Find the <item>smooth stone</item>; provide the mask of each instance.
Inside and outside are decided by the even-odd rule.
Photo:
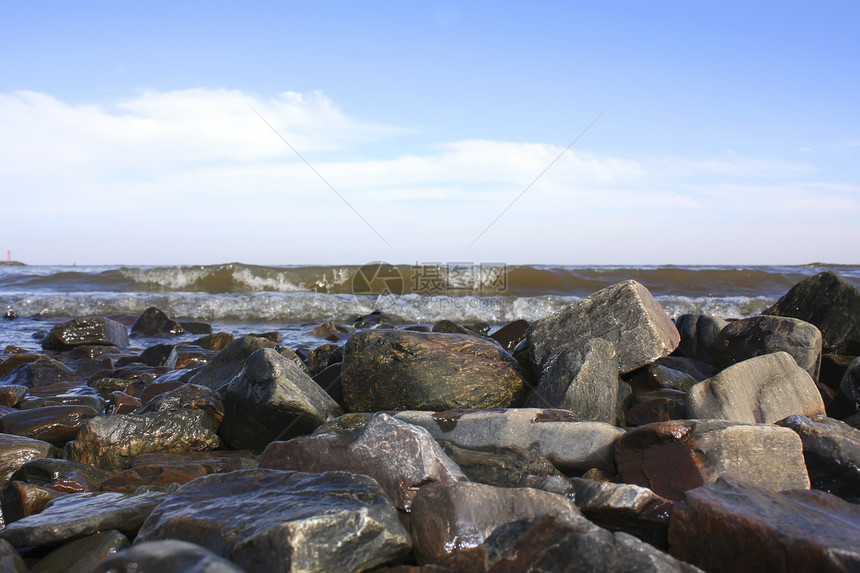
[[[213,330],[211,324],[195,321],[181,321],[180,324],[187,333],[195,335],[211,335]]]
[[[41,513],[50,501],[69,494],[48,487],[12,480],[4,486],[0,495],[0,501],[2,505],[3,519],[7,525],[31,515]]]
[[[714,374],[712,365],[692,358],[671,355],[655,361],[655,364],[685,373],[689,375],[699,382],[711,377]]]
[[[195,372],[188,382],[205,386],[218,390],[225,386],[243,370],[246,361],[250,355],[263,348],[276,349],[277,344],[267,339],[253,336],[247,336],[236,339],[215,355],[210,361]]]
[[[100,412],[104,412],[105,404],[104,399],[99,396],[79,394],[58,394],[60,395],[40,396],[33,396],[29,395],[21,401],[18,407],[22,410],[27,410],[52,405],[88,406]],[[80,386],[69,389],[73,391],[79,391]],[[34,389],[29,390],[32,393]]]
[[[804,456],[812,487],[845,498],[860,498],[860,431],[841,421],[819,415],[811,417],[793,415],[776,423],[780,426],[789,428],[797,433],[802,440]]]
[[[172,390],[157,395],[150,400],[140,409],[139,413],[170,411],[175,411],[186,409],[200,410],[208,414],[212,419],[216,430],[223,420],[225,415],[223,402],[219,393],[207,387],[189,383],[183,384]]]
[[[22,399],[26,396],[28,389],[27,387],[22,385],[9,384],[7,385],[0,386],[0,406],[4,406],[13,407],[18,405]]]
[[[445,410],[455,408],[489,408],[519,405],[525,397],[526,383],[521,374],[516,360],[495,343],[471,335],[427,333],[390,329],[386,330],[366,330],[350,336],[344,348],[342,383],[345,407],[350,411],[369,411],[414,409],[423,410]]]
[[[598,338],[613,344],[617,352],[620,373],[626,373],[670,354],[678,345],[680,336],[674,324],[648,290],[636,281],[630,280],[614,284],[568,306],[562,310],[533,323],[528,332],[527,339],[531,356],[539,371],[544,371],[557,356],[565,352],[582,352],[589,341]]]
[[[107,491],[125,493],[134,493],[140,487],[144,487],[149,491],[156,489],[165,489],[173,484],[181,485],[207,474],[206,468],[201,465],[191,464],[185,466],[155,465],[133,467],[118,473],[104,480],[101,485],[101,491]]]
[[[80,427],[86,420],[99,416],[100,412],[89,406],[71,405],[57,405],[25,410],[4,415],[0,419],[0,432],[28,437],[48,442],[56,446],[61,447],[67,442],[74,439],[78,432]]]
[[[46,357],[44,355],[27,351],[22,351],[24,352],[15,353],[8,356],[0,362],[0,381],[5,381],[8,373],[22,366]]]
[[[36,565],[31,568],[30,573],[60,573],[93,571],[103,562],[118,552],[130,546],[128,538],[117,530],[107,530],[68,543],[55,550],[40,560]]]
[[[630,430],[615,442],[615,459],[620,474],[624,482],[649,488],[657,494],[670,500],[679,500],[685,491],[706,484],[715,482],[719,477],[726,476],[746,481],[752,485],[775,491],[808,488],[810,484],[803,456],[802,444],[798,435],[787,428],[770,425],[741,425],[719,420],[677,420],[650,424]]]
[[[313,376],[320,372],[330,365],[332,357],[339,351],[342,359],[342,347],[334,343],[327,343],[319,346],[310,351],[305,362],[308,368],[310,375]]]
[[[143,405],[140,400],[123,392],[117,391],[113,391],[110,396],[112,405],[111,410],[107,413],[112,414],[131,414],[136,412],[141,409]]]
[[[519,447],[531,450],[548,459],[562,472],[577,475],[596,467],[611,474],[615,473],[613,442],[626,432],[620,428],[600,422],[582,422],[570,411],[527,408],[512,409],[438,412],[406,411],[395,413],[396,418],[425,428],[435,439],[448,441],[460,447],[476,449],[486,447]]]
[[[291,360],[272,349],[262,349],[249,356],[242,371],[222,389],[225,413],[220,432],[226,442],[234,449],[263,450],[271,441],[310,433],[326,420],[341,415],[344,411],[331,397]]]
[[[376,481],[367,476],[342,472],[307,473],[257,469],[204,476],[187,484],[168,497],[146,520],[137,538],[137,543],[166,539],[175,539],[197,543],[247,570],[256,572],[365,570],[404,558],[410,551],[413,543],[397,517],[397,512]]]
[[[99,416],[84,423],[76,439],[66,445],[66,458],[111,471],[117,471],[129,468],[132,457],[149,452],[177,452],[215,449],[220,446],[220,440],[215,431],[211,416],[200,410],[180,410],[176,411],[136,414]]]
[[[821,368],[819,377],[819,381],[833,389],[838,391],[841,381],[851,362],[858,357],[850,356],[831,354],[822,354]]]
[[[342,325],[338,325],[331,321],[328,321],[308,331],[308,335],[326,339],[335,342],[345,335],[346,335],[354,331],[353,328]]]
[[[23,464],[9,479],[42,486],[49,487],[58,491],[73,493],[88,491],[99,491],[102,482],[113,474],[107,471],[87,465],[64,459],[50,458],[43,458],[29,461]]]
[[[396,419],[386,414],[377,414],[367,424],[353,430],[336,430],[307,437],[299,437],[283,442],[273,442],[266,447],[260,462],[260,468],[314,472],[341,470],[369,475],[377,481],[399,510],[409,511],[418,488],[425,483],[465,480],[465,476],[457,465],[451,460],[428,432],[422,428]]]
[[[834,401],[833,407],[835,411],[834,415],[842,417],[846,417],[860,412],[860,357],[857,357],[848,364],[838,387],[837,396]]]
[[[574,478],[573,482],[576,505],[584,516],[599,526],[614,531],[622,531],[632,535],[664,551],[668,549],[668,527],[672,511],[673,502],[656,494],[650,489],[630,484],[622,484]]]
[[[442,563],[457,551],[474,547],[482,543],[500,526],[513,521],[550,514],[561,514],[580,515],[574,503],[562,496],[539,490],[527,488],[502,488],[481,484],[465,482],[431,483],[421,488],[415,498],[412,510],[412,532],[415,554],[419,563]]]
[[[509,323],[490,334],[490,337],[501,345],[507,352],[512,352],[517,345],[526,338],[526,334],[530,325],[529,321],[522,319],[518,319]]]
[[[146,348],[139,356],[140,361],[150,366],[166,366],[170,358],[174,348],[174,344],[158,344]]]
[[[7,482],[15,472],[27,462],[34,459],[41,458],[56,457],[57,449],[47,442],[30,438],[0,433],[0,484]]]
[[[145,385],[136,396],[138,397],[141,403],[145,405],[160,395],[178,389],[186,384],[181,381],[157,381],[153,380],[153,381]],[[210,392],[215,392],[210,389],[205,388]]]
[[[825,406],[817,387],[807,372],[800,368],[792,357],[783,351],[752,358],[728,367],[709,379],[693,386],[688,392],[688,414],[691,419],[720,419],[749,424],[761,423],[770,424],[793,414],[807,415],[825,414]]]
[[[652,363],[627,374],[624,378],[634,389],[647,391],[665,388],[680,390],[686,392],[695,384],[705,379],[697,379],[689,373],[669,367],[659,363]]]
[[[110,398],[113,392],[119,391],[123,392],[129,384],[129,380],[121,378],[103,377],[88,383],[88,386],[92,388],[104,399]]]
[[[122,551],[107,559],[96,569],[93,573],[146,573],[150,572],[165,573],[245,573],[244,569],[200,546],[192,543],[176,540],[164,540],[141,543]]]
[[[462,571],[495,573],[534,572],[611,573],[627,572],[646,573],[702,573],[697,567],[678,560],[629,534],[609,531],[595,525],[583,517],[569,514],[548,514],[537,518],[515,521],[500,527],[481,545],[460,552],[447,562],[444,571]]]
[[[0,533],[0,537],[8,541],[15,547],[50,545],[56,545],[105,530],[114,529],[124,532],[134,534],[154,508],[165,500],[166,494],[159,492],[150,492],[134,495],[105,492],[68,494],[51,501],[41,513],[29,516],[6,526]]]
[[[342,364],[343,363],[336,363],[327,367],[313,376],[313,380],[336,402],[343,408]]]
[[[719,332],[729,323],[723,319],[705,314],[684,314],[677,317],[674,321],[680,335],[680,342],[677,349],[683,356],[704,362],[713,365],[715,356]]]
[[[155,307],[148,307],[140,316],[131,329],[132,332],[141,334],[145,336],[180,335],[185,331],[179,323],[169,318],[167,314]]]
[[[26,564],[16,549],[5,540],[0,539],[0,571],[11,573],[27,573],[28,571]]]
[[[75,375],[71,369],[58,361],[48,357],[42,357],[37,360],[25,363],[4,375],[0,380],[0,384],[8,385],[12,384],[29,388],[40,387],[46,387],[73,379]]]
[[[173,349],[167,361],[166,366],[176,369],[192,369],[204,365],[217,354],[216,352],[202,349],[193,345],[181,344],[177,344]]]
[[[208,350],[219,351],[221,350],[234,341],[235,338],[233,334],[222,332],[208,334],[205,336],[197,339],[193,341],[193,344],[200,347]]]
[[[656,422],[663,422],[673,420],[686,419],[686,397],[656,397],[637,403],[626,411],[626,423],[628,427],[640,426]]]
[[[65,350],[75,346],[86,345],[103,345],[124,348],[129,346],[128,330],[126,326],[116,321],[105,318],[80,318],[56,324],[42,342],[43,349]]]
[[[715,573],[756,573],[764,571],[860,571],[860,507],[821,491],[792,491],[774,493],[746,485],[734,480],[723,478],[716,483],[690,490],[685,494],[683,503],[676,505],[670,525],[669,540],[672,555]]]
[[[182,453],[148,453],[139,455],[133,458],[131,468],[155,465],[162,466],[176,466],[199,465],[205,468],[208,473],[221,473],[234,471],[242,469],[256,469],[259,464],[259,457],[254,455],[249,451],[231,451],[190,452]]]
[[[615,424],[617,420],[616,408],[618,400],[619,378],[618,372],[619,363],[615,345],[598,337],[585,342],[582,349],[570,349],[555,356],[545,367],[538,384],[532,391],[526,402],[526,407],[558,408],[572,411],[582,420]]]
[[[530,450],[519,447],[486,448],[476,449],[462,448],[449,442],[440,441],[443,450],[471,481],[499,487],[518,487],[530,476],[546,477],[563,475],[549,460]]]
[[[855,355],[860,354],[860,292],[837,274],[831,271],[826,271],[803,280],[794,286],[771,307],[761,313],[767,315],[793,317],[809,322],[819,328],[823,337],[824,351],[828,353]]]
[[[808,322],[795,318],[761,315],[730,322],[718,335],[714,365],[717,371],[722,370],[732,365],[757,356],[781,351],[786,352],[794,358],[799,367],[806,371],[814,381],[818,381],[822,350],[822,337],[818,328]]]
[[[432,327],[430,332],[438,333],[461,334],[475,336],[475,333],[467,328],[448,319],[443,319],[436,322]]]

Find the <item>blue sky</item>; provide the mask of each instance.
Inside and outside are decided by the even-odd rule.
[[[857,263],[860,240],[860,7],[854,2],[683,2],[363,2],[148,2],[132,6],[103,2],[4,3],[0,31],[0,249],[32,264],[200,264],[233,261],[268,264],[395,262],[488,262],[562,264],[789,264],[813,262]],[[322,181],[256,114],[264,117],[326,180]],[[599,115],[600,119],[566,152],[565,147]],[[558,161],[522,195],[523,190],[557,157]]]

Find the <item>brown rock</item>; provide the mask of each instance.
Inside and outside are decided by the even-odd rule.
[[[171,319],[162,311],[155,307],[148,307],[140,316],[131,329],[132,332],[138,332],[146,336],[173,335],[179,335],[184,333],[184,330],[179,323]]]
[[[208,473],[202,465],[190,464],[185,466],[163,466],[159,465],[141,466],[127,469],[103,481],[101,485],[101,490],[125,493],[134,493],[138,487],[145,486],[149,489],[163,489],[172,484],[184,484]]]
[[[16,412],[0,416],[0,432],[28,437],[48,442],[56,446],[61,447],[67,442],[74,439],[80,427],[86,420],[99,416],[100,412],[89,406],[71,405],[55,405]]]

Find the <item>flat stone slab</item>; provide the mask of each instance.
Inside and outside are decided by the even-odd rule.
[[[693,489],[685,494],[683,503],[677,505],[670,524],[669,539],[672,555],[699,566],[708,571],[736,573],[770,571],[860,571],[860,507],[824,492],[813,490],[772,493],[724,477],[716,483]]]
[[[443,412],[404,411],[393,414],[395,418],[424,427],[435,439],[447,441],[464,448],[501,447],[519,447],[531,450],[548,459],[563,473],[580,474],[594,467],[611,474],[615,473],[613,442],[625,433],[623,429],[601,422],[582,422],[570,411],[532,408],[512,409],[474,410],[458,410]]]
[[[40,440],[8,434],[0,434],[0,484],[7,482],[11,477],[13,473],[30,460],[41,458],[56,457],[59,452],[55,447],[48,443]]]

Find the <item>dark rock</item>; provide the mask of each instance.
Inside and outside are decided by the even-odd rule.
[[[88,383],[89,386],[95,389],[102,398],[107,398],[111,397],[113,392],[118,391],[124,391],[129,384],[128,380],[120,378],[103,377]]]
[[[118,553],[104,561],[101,566],[95,569],[95,573],[144,573],[148,572],[169,573],[244,573],[243,569],[196,544],[175,540],[164,540],[141,543]]]
[[[718,333],[728,324],[724,319],[704,314],[684,314],[677,317],[674,321],[680,335],[680,342],[677,349],[683,356],[704,362],[708,364],[714,364]]]
[[[249,451],[207,451],[209,452],[168,453],[149,453],[136,456],[132,461],[132,468],[155,465],[162,466],[176,466],[199,465],[205,468],[208,473],[221,473],[234,471],[242,469],[254,469],[258,467],[259,457],[254,455]]]
[[[845,498],[860,498],[860,431],[842,422],[821,415],[808,418],[804,416],[793,415],[776,423],[796,431],[803,442],[803,452],[812,487]]]
[[[682,398],[656,397],[649,400],[637,403],[626,412],[626,423],[628,427],[635,426],[639,426],[656,422],[663,422],[673,420],[680,420],[686,418],[686,400]]]
[[[793,414],[812,415],[826,413],[823,400],[814,382],[807,372],[800,368],[792,357],[783,351],[749,359],[726,368],[711,378],[692,387],[688,393],[688,414],[690,418],[703,419],[722,419],[740,423],[772,423]]]
[[[124,348],[129,346],[128,328],[121,323],[105,318],[80,318],[57,324],[52,329],[42,342],[42,347],[46,349],[62,350],[81,345],[104,345]]]
[[[224,398],[225,416],[220,431],[226,442],[236,449],[262,450],[269,442],[285,437],[308,434],[325,421],[343,413],[341,407],[320,387],[292,361],[271,349],[261,349],[248,358],[242,371],[221,390]]]
[[[822,357],[819,381],[825,384],[834,390],[838,390],[842,379],[850,363],[857,357],[831,354],[823,354]]]
[[[98,396],[78,394],[49,394],[45,396],[36,396],[28,395],[19,403],[18,407],[22,410],[27,410],[55,405],[86,406],[94,409],[100,412],[104,412],[104,400]],[[80,391],[80,386],[75,386],[67,389],[71,391]],[[39,391],[36,389],[30,389],[30,394]]]
[[[249,571],[262,572],[291,570],[307,571],[365,570],[406,557],[411,548],[411,540],[399,521],[396,511],[375,480],[367,476],[343,472],[305,473],[260,469],[204,476],[187,484],[174,493],[153,512],[140,531],[137,542],[174,539],[197,543]]]
[[[329,366],[313,376],[313,380],[336,402],[343,408],[342,365],[342,363],[336,363]]]
[[[627,374],[624,378],[635,390],[642,391],[654,390],[662,388],[667,388],[685,391],[688,391],[692,386],[701,381],[686,372],[668,367],[659,363],[652,363]]]
[[[136,495],[104,492],[100,493],[81,493],[71,494],[52,500],[41,513],[26,517],[9,525],[0,532],[0,537],[17,547],[45,545],[56,545],[105,530],[115,529],[127,533],[134,534],[154,508],[165,500],[165,494],[161,492],[152,492]]]
[[[29,460],[11,475],[11,480],[49,487],[55,490],[76,493],[88,491],[98,491],[103,481],[112,475],[110,472],[84,464],[62,459],[50,458]]]
[[[839,385],[837,395],[831,408],[835,417],[846,417],[854,414],[860,412],[860,357],[856,357],[848,366]]]
[[[208,334],[208,335],[193,341],[195,345],[208,350],[220,351],[221,350],[234,341],[234,335],[228,333],[220,332],[218,333]]]
[[[80,427],[86,420],[100,415],[100,412],[89,406],[69,405],[57,405],[26,410],[4,415],[0,419],[0,429],[3,433],[24,436],[48,442],[56,446],[61,447],[67,442],[74,439]]]
[[[158,344],[147,348],[140,354],[139,360],[145,364],[152,366],[166,366],[174,348],[174,345],[170,344]]]
[[[29,388],[38,387],[45,387],[74,378],[74,372],[63,364],[46,356],[32,362],[28,362],[9,372],[0,379],[0,384],[15,384]]]
[[[26,396],[28,389],[26,386],[10,384],[8,385],[0,386],[0,405],[5,406],[13,407],[19,404],[22,399]]]
[[[263,338],[250,336],[237,339],[230,343],[206,364],[197,371],[188,381],[192,383],[209,387],[218,390],[229,383],[232,379],[242,371],[249,356],[258,350],[266,348],[273,349],[277,348],[277,344]]]
[[[674,500],[681,499],[683,492],[701,485],[714,482],[722,475],[746,481],[753,485],[776,491],[809,487],[809,479],[803,457],[802,444],[798,436],[786,428],[767,425],[739,425],[717,420],[678,420],[646,425],[629,431],[615,442],[615,458],[619,472],[624,482],[649,488],[660,496]]]
[[[860,571],[860,507],[821,491],[794,491],[772,493],[722,477],[717,483],[690,490],[685,494],[683,503],[676,505],[670,525],[669,538],[672,556],[695,564],[710,572],[813,571]]]
[[[507,352],[512,352],[519,342],[525,340],[527,330],[530,326],[529,322],[523,319],[518,319],[507,324],[491,334],[490,337],[498,342]]]
[[[655,364],[685,373],[689,375],[699,382],[711,377],[714,374],[712,365],[694,359],[671,355],[655,361]]]
[[[566,498],[547,492],[526,488],[501,488],[480,484],[464,482],[433,483],[421,487],[414,501],[412,513],[412,531],[416,557],[420,563],[442,563],[456,551],[476,546],[484,542],[494,530],[507,523],[521,519],[551,514],[567,514],[579,516],[579,512],[574,504]]]
[[[397,330],[366,330],[351,336],[345,345],[342,381],[345,405],[352,411],[402,410],[407,409],[440,410],[455,408],[488,408],[518,405],[524,397],[526,384],[520,374],[516,360],[497,345],[471,335],[425,333]]]
[[[299,437],[288,441],[271,443],[264,451],[259,467],[310,472],[337,470],[351,471],[371,476],[379,483],[398,509],[408,512],[417,489],[424,483],[464,480],[465,475],[425,430],[383,414],[377,414],[363,427],[352,430],[333,431],[308,437]]]
[[[4,311],[3,318],[6,320],[15,320],[19,317],[18,313],[14,310],[10,308],[8,308]]]
[[[442,441],[440,444],[445,452],[471,481],[499,487],[518,487],[530,476],[546,477],[563,475],[549,460],[530,450],[519,447],[488,448],[474,449],[462,448],[449,442]]]
[[[371,313],[360,317],[355,320],[353,326],[356,328],[366,328],[378,325],[392,324],[392,320],[387,315],[380,311],[376,310]]]
[[[475,336],[475,333],[467,328],[447,319],[443,319],[435,323],[430,331],[437,333],[462,334]]]
[[[107,491],[125,493],[134,493],[140,487],[145,487],[148,492],[157,489],[164,489],[173,484],[181,485],[208,473],[202,465],[191,464],[183,466],[166,466],[160,465],[140,466],[127,469],[104,480],[101,485],[101,491]]]
[[[108,530],[91,535],[66,544],[55,550],[42,559],[31,569],[30,573],[67,573],[73,571],[94,571],[97,566],[118,552],[130,546],[129,540],[121,532],[114,530]]]
[[[25,563],[15,548],[10,544],[4,540],[0,539],[0,570],[9,573],[27,573],[27,568]]]
[[[718,335],[714,365],[717,371],[753,357],[783,351],[792,356],[800,367],[808,373],[813,380],[817,380],[819,375],[822,346],[822,339],[820,331],[810,323],[795,318],[761,315],[730,322]]]
[[[0,485],[9,480],[13,473],[30,460],[40,458],[53,457],[57,451],[55,447],[48,443],[40,440],[6,434],[0,434]]]
[[[835,273],[827,271],[803,280],[794,286],[773,306],[762,313],[768,315],[793,317],[811,323],[820,329],[823,338],[825,353],[857,355],[860,351],[860,292]]]
[[[103,416],[91,419],[83,424],[76,439],[66,445],[66,457],[71,460],[114,471],[126,469],[134,456],[150,452],[177,452],[216,449],[220,444],[211,417],[201,410],[182,409],[177,411],[158,412],[142,414],[114,415]]]
[[[319,346],[310,351],[307,358],[306,363],[309,372],[312,376],[317,374],[329,365],[332,357],[337,350],[341,348],[341,358],[342,356],[342,347],[334,343],[328,343]]]
[[[649,489],[630,484],[621,484],[583,479],[573,479],[576,504],[584,516],[599,526],[614,531],[624,531],[664,551],[668,549],[668,528],[673,502],[656,494]]]
[[[124,393],[125,392],[113,391],[110,396],[112,406],[109,412],[111,414],[129,414],[134,413],[141,409],[143,405],[139,399]]]
[[[170,411],[177,411],[183,409],[192,409],[204,411],[212,418],[216,430],[224,418],[225,413],[222,399],[218,393],[210,388],[194,384],[182,384],[174,389],[158,394],[148,401],[144,407],[140,409],[139,413]]]
[[[528,331],[527,340],[532,357],[540,372],[544,371],[560,354],[568,352],[582,352],[590,340],[599,338],[614,344],[617,351],[620,371],[626,373],[671,353],[678,345],[680,337],[676,328],[659,304],[645,287],[635,281],[629,280],[612,285],[577,302],[554,314],[535,322]]]
[[[613,442],[620,436],[624,434],[624,430],[605,423],[581,421],[570,411],[520,408],[522,409],[435,412],[405,411],[396,413],[395,418],[426,428],[435,439],[448,441],[460,447],[475,449],[485,447],[499,448],[513,446],[529,449],[548,459],[560,470],[566,473],[578,475],[592,468],[597,467],[611,474],[615,473]]]
[[[184,330],[186,332],[193,335],[205,335],[212,334],[212,326],[207,323],[192,321],[181,321],[180,325]]]
[[[168,360],[166,366],[176,369],[189,369],[204,365],[217,353],[214,351],[209,351],[193,345],[178,344],[174,347]]]
[[[253,333],[247,336],[252,337],[262,338],[274,343],[278,345],[281,341],[281,333],[277,331],[270,331],[272,332],[257,333]]]
[[[537,518],[515,521],[498,528],[482,545],[459,553],[446,563],[447,571],[472,571],[493,573],[536,572],[605,573],[629,572],[646,573],[701,573],[699,569],[670,556],[626,533],[609,531],[595,525],[583,517],[569,514],[548,514]]]
[[[24,482],[12,480],[3,487],[0,497],[2,504],[3,517],[7,525],[31,515],[41,513],[50,501],[69,494],[66,492],[61,492],[45,486],[29,484]]]
[[[345,335],[353,331],[353,329],[351,328],[338,325],[333,322],[329,321],[309,331],[307,334],[332,341],[336,341]]]
[[[36,361],[46,356],[40,354],[24,351],[25,352],[14,353],[10,355],[4,360],[0,362],[0,381],[5,381],[8,373],[22,366]]]
[[[185,385],[182,381],[171,381],[167,382],[161,381],[158,382],[154,381],[145,385],[136,395],[143,404],[147,404],[152,400],[161,395],[179,388]]]
[[[132,332],[136,332],[146,336],[175,335],[181,335],[185,331],[179,323],[171,319],[162,311],[155,307],[148,307],[140,316],[131,329]]]

